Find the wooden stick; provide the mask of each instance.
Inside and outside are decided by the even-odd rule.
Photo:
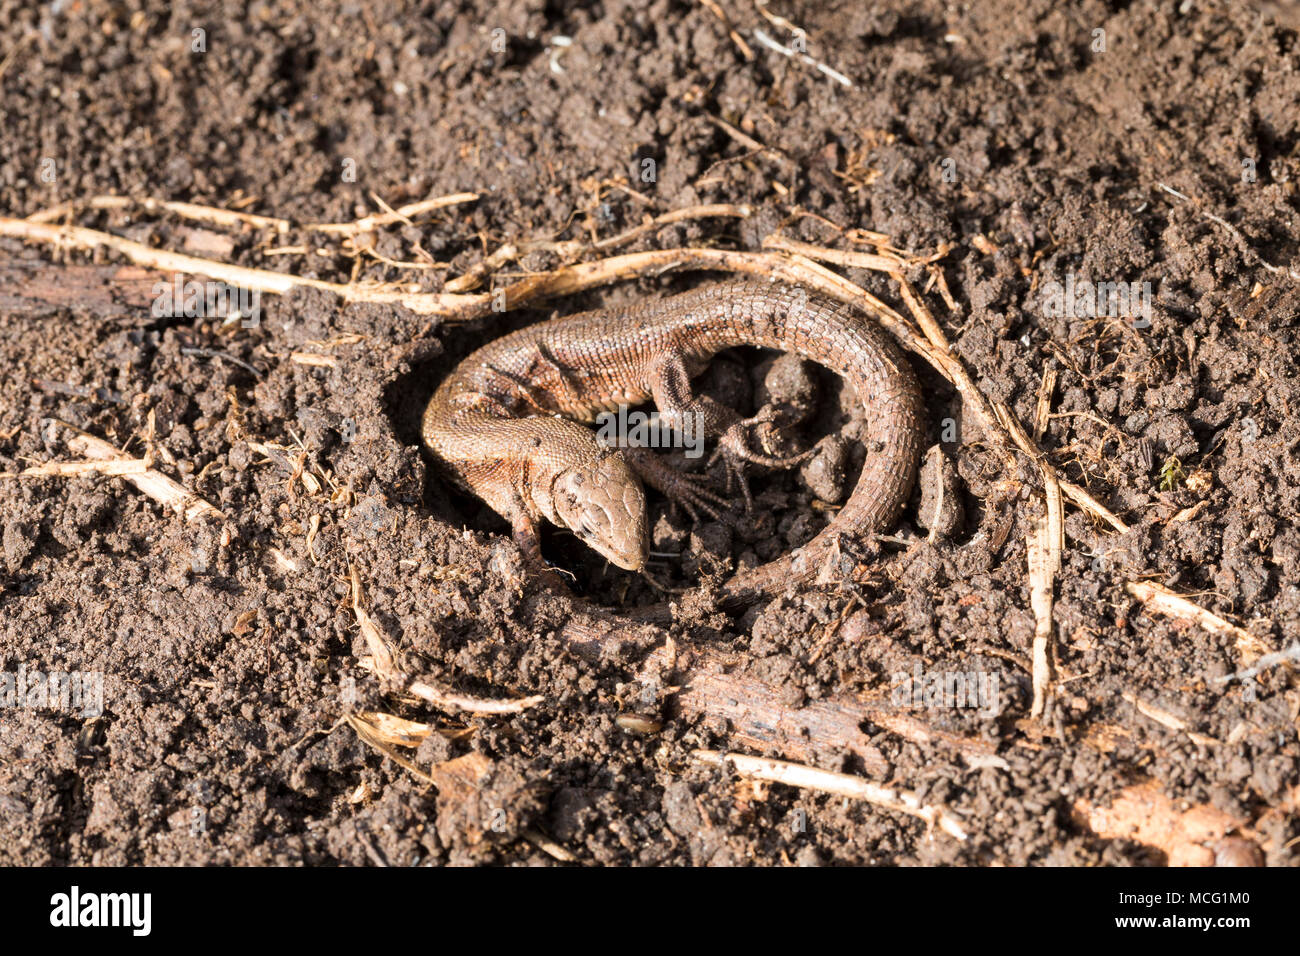
[[[1059,567],[1060,548],[1053,548],[1053,541],[1059,540],[1059,495],[1058,491],[1057,523],[1053,525],[1050,515],[1041,517],[1035,524],[1028,541],[1027,558],[1030,583],[1030,600],[1036,623],[1032,649],[1032,668],[1033,698],[1030,717],[1038,718],[1044,714],[1052,686],[1052,656],[1054,580]]]
[[[479,308],[484,315],[490,310],[492,302],[488,296],[463,296],[428,293],[416,295],[404,291],[334,283],[282,273],[227,264],[155,248],[108,233],[77,226],[53,226],[35,222],[0,217],[0,235],[49,243],[55,247],[91,250],[102,247],[120,253],[137,264],[173,273],[200,275],[227,282],[238,287],[270,294],[288,294],[296,288],[315,288],[332,292],[351,302],[366,302],[408,305],[412,310],[426,314],[466,313]]]
[[[939,806],[924,804],[916,794],[878,785],[854,776],[822,770],[781,760],[707,750],[696,750],[693,755],[703,762],[724,768],[729,766],[741,776],[860,799],[889,810],[905,813],[922,819],[930,826],[936,826],[963,843],[968,839],[966,831],[950,812]]]
[[[1243,659],[1247,664],[1261,655],[1271,653],[1274,649],[1269,644],[1242,628],[1231,623],[1159,584],[1145,581],[1132,581],[1125,586],[1128,593],[1143,603],[1146,608],[1156,613],[1192,621],[1208,632],[1233,637],[1238,651],[1243,655]]]
[[[312,231],[346,235],[369,231],[381,226],[402,222],[409,223],[411,219],[424,213],[446,207],[476,201],[481,195],[470,191],[445,196],[428,199],[406,205],[394,210],[390,208],[383,213],[371,215],[349,222],[305,224],[303,228]]]
[[[762,680],[736,673],[733,660],[705,646],[669,639],[663,630],[587,611],[576,614],[560,630],[559,635],[575,653],[589,659],[623,661],[649,648],[637,675],[644,686],[656,687],[669,680],[675,689],[666,689],[669,714],[687,720],[707,717],[726,721],[732,741],[739,745],[805,763],[848,751],[859,759],[865,772],[882,776],[889,772],[889,763],[862,728],[871,724],[918,744],[936,744],[957,752],[975,766],[995,757],[995,744],[931,728],[914,715],[852,695],[839,695],[791,707],[780,689]]]
[[[546,699],[543,695],[535,695],[518,699],[501,700],[482,698],[441,690],[423,681],[416,680],[409,683],[409,692],[423,700],[451,713],[464,712],[480,715],[495,715],[519,713],[541,703]]]
[[[0,263],[0,313],[10,319],[19,315],[44,316],[60,309],[73,310],[107,320],[117,320],[139,314],[140,309],[147,310],[156,297],[152,290],[157,282],[171,280],[161,273],[131,265],[93,265],[57,264],[36,260],[10,260]]]
[[[905,264],[905,260],[895,255],[886,255],[831,249],[790,239],[778,234],[771,234],[764,239],[762,245],[764,249],[785,252],[832,264],[889,273],[897,273],[899,267]]]
[[[29,469],[19,475],[66,475],[96,472],[122,477],[147,496],[180,515],[188,523],[205,517],[224,518],[224,514],[211,503],[192,493],[171,478],[151,468],[148,460],[136,459],[125,455],[115,446],[69,424],[55,420],[57,425],[75,432],[67,441],[69,449],[89,460],[85,462],[59,463],[52,462]]]
[[[51,223],[84,209],[103,210],[117,210],[138,207],[150,213],[162,210],[186,219],[230,227],[250,226],[256,228],[269,228],[281,233],[288,231],[292,224],[289,220],[250,214],[232,210],[184,202],[163,201],[152,198],[137,199],[132,197],[102,195],[83,200],[74,200],[34,213],[26,218],[29,223]]]

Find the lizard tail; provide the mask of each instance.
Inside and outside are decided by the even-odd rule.
[[[847,557],[840,541],[885,530],[896,521],[914,486],[925,431],[923,401],[916,377],[896,344],[883,330],[845,306],[796,286],[741,283],[708,290],[727,299],[714,305],[733,312],[723,327],[733,332],[730,345],[753,345],[796,353],[827,368],[844,378],[854,389],[865,410],[864,439],[867,455],[856,485],[839,514],[813,540],[790,555],[735,576],[724,587],[720,598],[725,605],[742,605],[783,590],[792,583],[839,580],[852,569],[839,566]]]

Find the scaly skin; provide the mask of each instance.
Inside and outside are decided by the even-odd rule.
[[[790,351],[823,365],[848,380],[865,406],[867,458],[854,491],[835,519],[799,552],[733,577],[720,596],[725,604],[743,604],[816,576],[837,540],[883,530],[895,521],[914,484],[923,433],[922,400],[913,372],[888,336],[840,305],[795,286],[732,282],[628,307],[572,315],[521,329],[475,351],[443,382],[424,411],[423,440],[449,473],[510,522],[527,557],[540,562],[536,525],[543,519],[569,529],[616,565],[641,571],[649,548],[643,479],[685,504],[709,511],[718,498],[692,478],[672,471],[643,450],[603,449],[587,427],[599,413],[652,400],[669,423],[689,414],[701,416],[707,437],[716,438],[731,470],[738,474],[744,461],[786,466],[798,459],[772,459],[748,450],[746,435],[755,423],[691,391],[690,382],[720,350],[743,345]]]

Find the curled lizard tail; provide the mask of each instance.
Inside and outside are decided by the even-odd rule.
[[[730,330],[728,345],[743,344],[794,352],[828,368],[845,379],[854,389],[865,410],[866,459],[854,490],[833,521],[806,545],[791,554],[754,569],[740,572],[725,585],[720,597],[725,605],[746,604],[797,583],[815,581],[824,571],[838,577],[840,570],[829,567],[839,552],[840,539],[859,537],[887,529],[896,521],[913,488],[925,429],[922,397],[914,373],[897,346],[882,329],[844,306],[795,286],[731,282],[706,291],[725,300],[726,327]]]

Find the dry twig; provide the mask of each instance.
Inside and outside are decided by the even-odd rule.
[[[153,469],[151,459],[136,459],[125,455],[116,447],[65,422],[55,421],[57,425],[75,433],[66,441],[70,450],[88,459],[76,462],[48,462],[5,477],[66,476],[94,473],[122,477],[147,496],[191,522],[204,517],[224,518],[223,513],[209,502],[187,490],[175,480]]]
[[[1242,654],[1244,662],[1249,663],[1261,655],[1271,653],[1274,649],[1266,642],[1240,627],[1233,624],[1166,588],[1153,582],[1136,581],[1126,584],[1126,590],[1152,612],[1192,621],[1208,632],[1235,638],[1237,651]]]
[[[730,767],[741,776],[860,799],[889,810],[906,813],[923,820],[930,826],[936,826],[963,843],[968,839],[966,831],[950,811],[938,806],[924,804],[916,794],[875,784],[857,777],[775,759],[697,749],[693,755],[702,762],[721,767]]]

